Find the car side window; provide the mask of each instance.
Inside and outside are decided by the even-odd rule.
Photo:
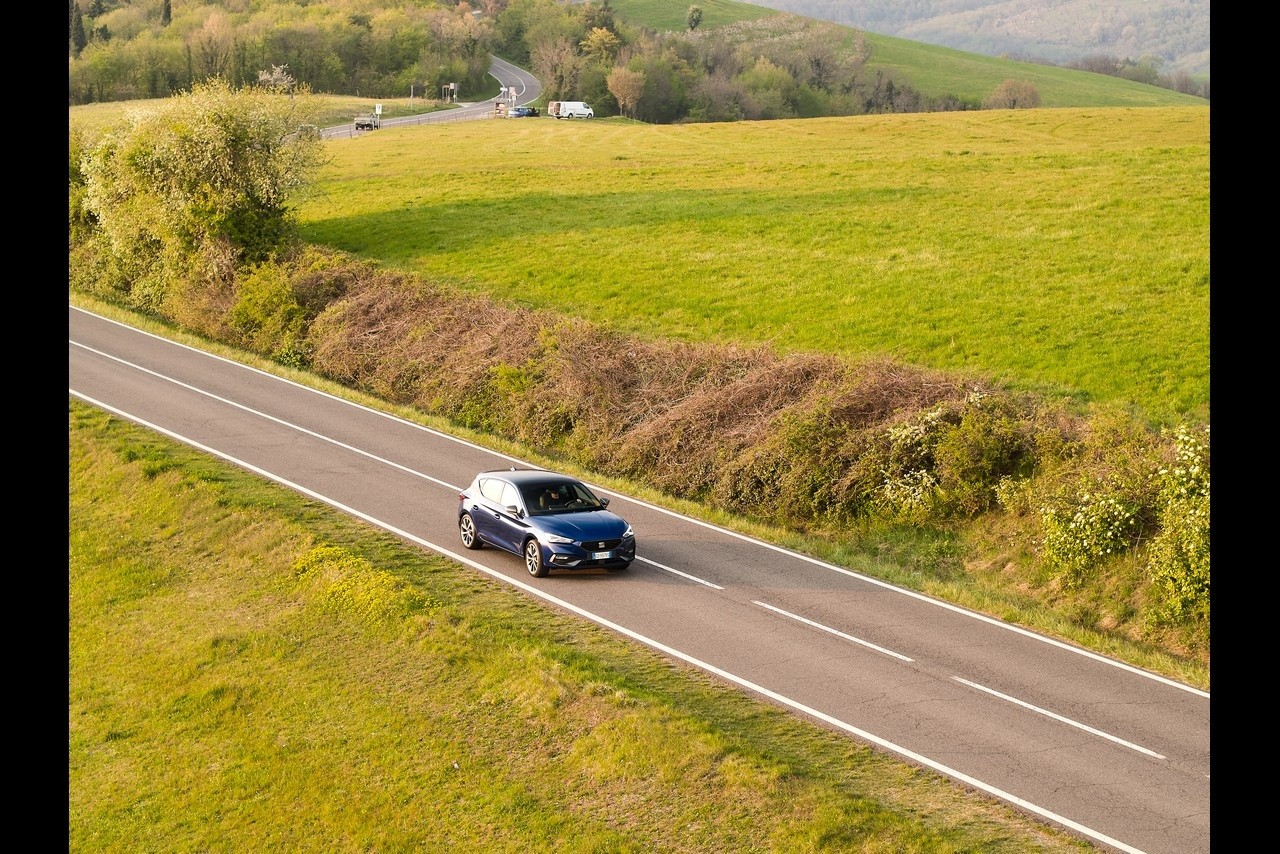
[[[518,508],[523,506],[523,502],[517,489],[509,483],[503,483],[502,495],[499,503],[504,507],[513,506]]]
[[[479,487],[482,494],[487,500],[498,504],[502,504],[502,498],[504,482],[494,478],[485,478],[480,481]]]
[[[570,506],[581,507],[596,507],[600,506],[597,498],[583,485],[575,485],[571,487],[572,493],[570,497]]]

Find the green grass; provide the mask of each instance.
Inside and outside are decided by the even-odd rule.
[[[686,3],[681,0],[610,0],[609,6],[620,20],[649,27],[658,32],[687,30],[687,14],[690,6],[698,5],[703,12],[699,30],[706,30],[744,21],[752,21],[782,13],[772,9],[731,0],[700,0]]]
[[[351,124],[356,115],[372,113],[376,104],[381,103],[383,107],[383,119],[431,113],[441,109],[455,109],[452,105],[440,105],[433,101],[416,98],[377,99],[343,95],[318,94],[311,97],[318,112],[312,123],[322,127],[328,127]],[[113,102],[79,105],[69,108],[69,126],[93,134],[100,133],[123,119],[128,111],[135,110],[146,111],[165,104],[168,99],[145,99],[125,102]],[[497,83],[492,94],[497,94]]]
[[[1089,847],[1014,810],[807,722],[581,621],[546,610],[510,588],[158,435],[72,400],[69,412],[69,848],[72,852],[207,851],[721,851],[1067,852]]]
[[[306,239],[521,305],[569,312],[644,337],[770,344],[781,351],[827,351],[853,358],[876,352],[930,367],[979,371],[1016,387],[1089,401],[1132,405],[1155,421],[1209,417],[1209,111],[1207,106],[963,112],[654,127],[613,120],[566,123],[544,118],[516,123],[484,121],[398,129],[329,144],[332,160],[298,213]]]

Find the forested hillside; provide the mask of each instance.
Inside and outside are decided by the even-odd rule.
[[[1193,102],[1192,93],[1155,88],[1156,80],[1120,80],[1020,62],[979,57],[868,33],[841,25],[725,0],[702,9],[677,0],[657,4],[624,0],[563,4],[554,0],[494,0],[477,7],[439,3],[397,6],[382,0],[341,0],[305,5],[267,1],[251,5],[228,1],[200,5],[172,0],[71,0],[69,26],[69,104],[164,98],[219,77],[234,86],[290,84],[316,92],[384,99],[434,99],[447,89],[463,100],[490,98],[489,58],[492,53],[528,68],[542,81],[544,99],[587,100],[599,116],[624,116],[651,123],[703,122],[1051,106],[1151,106]]]
[[[1115,0],[1103,4],[1094,0],[862,0],[757,0],[759,5],[844,24],[864,30],[992,56],[1004,55],[1064,65],[1091,56],[1108,56],[1140,62],[1147,58],[1157,70],[1167,75],[1181,72],[1207,80],[1210,70],[1210,0]]]

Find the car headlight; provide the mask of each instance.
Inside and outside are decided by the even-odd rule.
[[[622,537],[624,539],[630,538],[634,537],[634,532],[632,527],[629,523]]]
[[[574,540],[570,538],[553,534],[546,534],[546,541],[550,543],[563,544],[570,544],[574,542]]]

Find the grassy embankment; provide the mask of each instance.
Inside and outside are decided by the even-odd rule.
[[[69,673],[69,851],[618,851],[911,851],[1067,852],[1089,847],[1016,812],[683,668],[596,627],[547,611],[512,590],[261,479],[74,401],[70,406]]]

